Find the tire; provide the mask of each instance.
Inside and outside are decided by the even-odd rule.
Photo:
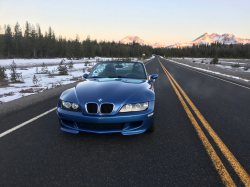
[[[146,132],[150,133],[154,132],[154,125],[155,127],[154,122],[154,118],[151,125],[146,131]]]

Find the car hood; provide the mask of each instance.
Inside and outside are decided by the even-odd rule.
[[[103,103],[113,103],[115,106],[115,110],[117,110],[128,100],[136,93],[141,90],[144,89],[148,90],[149,86],[149,84],[145,81],[147,80],[119,79],[107,79],[109,80],[101,79],[96,79],[94,80],[88,80],[78,84],[75,89],[78,102],[81,106],[82,109],[85,109],[85,104],[91,102],[98,103],[98,99],[103,99]],[[141,101],[144,102],[146,101]]]

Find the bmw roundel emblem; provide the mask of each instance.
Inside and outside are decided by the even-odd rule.
[[[98,99],[98,101],[100,104],[103,100],[104,99]]]

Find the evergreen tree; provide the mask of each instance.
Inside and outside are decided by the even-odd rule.
[[[73,68],[73,62],[71,60],[68,64],[68,66],[70,69]]]
[[[31,49],[32,55],[30,55],[34,58],[37,58],[37,46],[36,42],[37,36],[36,31],[34,26],[31,27],[31,32],[30,37],[31,35],[30,39],[31,45]]]
[[[12,33],[10,25],[7,25],[5,32],[5,54],[7,58],[11,58],[12,56],[12,46],[13,48],[12,43]]]
[[[68,74],[68,70],[67,65],[63,63],[63,60],[62,60],[59,65],[58,70],[60,75],[67,75]]]
[[[13,46],[13,54],[15,58],[18,58],[22,57],[22,48],[23,50],[22,42],[23,36],[22,38],[22,33],[19,23],[17,22],[14,28]]]
[[[79,59],[81,56],[81,45],[79,40],[79,36],[77,34],[75,41],[74,40],[74,45],[73,54],[74,58]]]
[[[228,45],[224,44],[216,43],[210,45],[206,44],[196,46],[196,44],[190,47],[176,48],[153,48],[149,46],[142,46],[134,42],[131,44],[124,44],[113,42],[90,40],[89,35],[85,41],[80,41],[78,35],[75,40],[67,40],[60,35],[57,39],[51,27],[49,27],[48,31],[43,35],[39,25],[36,26],[36,30],[30,23],[26,22],[24,31],[23,33],[18,22],[17,22],[12,31],[10,25],[4,26],[4,33],[0,31],[0,58],[54,58],[58,57],[63,58],[69,58],[67,59],[86,57],[90,58],[95,56],[104,57],[115,57],[117,58],[138,57],[142,58],[142,54],[144,53],[146,58],[151,57],[152,53],[168,57],[195,57],[204,58],[215,57],[216,54],[218,58],[231,58],[250,59],[250,45],[236,44],[232,44]]]
[[[218,64],[218,59],[217,54],[212,61],[211,64]]]
[[[48,73],[48,68],[44,62],[43,62],[41,70],[41,73]]]
[[[31,41],[31,30],[30,25],[27,21],[25,25],[24,40],[24,57],[27,58],[31,58],[32,56]]]
[[[13,61],[11,65],[10,64],[10,69],[11,73],[10,74],[10,78],[12,82],[22,82],[22,73],[17,73],[16,70],[17,67],[15,62]]]
[[[38,81],[39,81],[36,76],[37,75],[34,75],[32,80],[34,85],[37,86],[38,86]]]
[[[0,80],[2,80],[8,77],[7,76],[5,73],[6,69],[5,68],[0,66]]]
[[[4,58],[5,57],[4,52],[5,48],[4,35],[0,34],[0,58]]]
[[[89,60],[92,56],[93,58],[92,44],[90,38],[90,36],[88,36],[85,42],[85,54],[87,58],[88,56]]]

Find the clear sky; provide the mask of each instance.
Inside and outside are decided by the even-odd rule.
[[[34,25],[39,23],[43,32],[47,31],[50,25],[55,32],[56,36],[62,35],[64,37],[74,39],[78,33],[81,40],[90,35],[91,39],[111,41],[118,41],[128,35],[135,35],[150,43],[160,42],[166,45],[170,45],[179,42],[181,43],[193,40],[206,32],[210,34],[214,32],[220,34],[229,33],[241,38],[250,38],[250,0],[150,0],[56,0],[0,0],[0,25],[3,29],[4,24],[9,24],[13,27],[18,22],[23,27],[26,21]]]

